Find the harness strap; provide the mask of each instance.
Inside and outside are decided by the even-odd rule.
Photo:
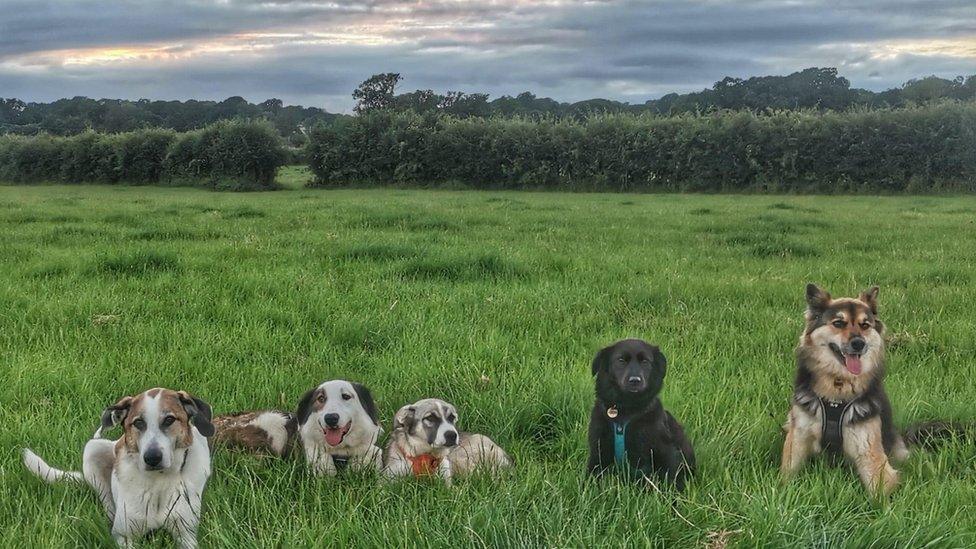
[[[344,470],[348,465],[350,458],[347,456],[340,456],[332,455],[333,462],[337,470]]]
[[[819,397],[822,413],[822,432],[821,445],[825,450],[829,450],[835,452],[839,452],[843,450],[843,418],[849,407],[852,405],[853,401],[841,402],[832,401]]]

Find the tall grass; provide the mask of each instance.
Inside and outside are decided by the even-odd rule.
[[[263,122],[223,121],[193,132],[177,133],[170,130],[150,129],[117,134],[101,134],[90,132],[70,137],[0,135],[0,181],[24,183],[41,182],[170,185],[175,184],[204,185],[215,189],[246,190],[273,188],[276,170],[287,159],[284,146],[273,127]]]
[[[947,103],[916,108],[825,113],[785,111],[759,115],[748,112],[723,112],[698,116],[660,117],[622,114],[590,117],[582,121],[564,119],[480,118],[459,119],[431,114],[377,112],[313,130],[306,154],[318,186],[374,184],[420,186],[457,185],[480,188],[557,188],[613,191],[880,192],[976,191],[976,103]]]
[[[109,527],[95,495],[83,486],[45,484],[24,469],[18,452],[27,445],[58,466],[76,468],[102,409],[124,395],[161,385],[189,391],[207,400],[218,414],[265,406],[292,409],[303,391],[328,378],[364,381],[374,393],[387,437],[395,410],[422,397],[438,396],[457,404],[462,429],[490,434],[518,463],[510,475],[498,481],[383,483],[371,476],[321,479],[308,474],[301,460],[262,459],[216,450],[204,502],[199,542],[203,548],[382,547],[683,547],[814,547],[952,548],[976,546],[976,450],[969,439],[915,454],[901,469],[903,485],[887,502],[871,501],[850,467],[816,458],[789,484],[780,484],[777,469],[794,372],[793,349],[803,324],[804,284],[814,280],[839,297],[879,283],[882,316],[888,328],[887,383],[898,427],[929,418],[973,419],[976,393],[975,197],[798,197],[354,190],[216,194],[183,188],[80,186],[0,186],[0,533],[16,547],[110,547]],[[675,498],[609,478],[599,484],[585,480],[586,426],[593,395],[590,360],[598,348],[621,337],[643,337],[660,345],[670,361],[662,397],[694,441],[700,468],[686,493]],[[164,533],[138,547],[172,547]]]

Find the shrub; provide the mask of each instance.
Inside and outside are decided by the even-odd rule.
[[[12,182],[121,183],[134,184],[205,184],[215,189],[256,190],[273,188],[277,170],[287,159],[283,143],[270,124],[235,121],[224,121],[193,132],[178,134],[170,130],[149,129],[110,135],[86,132],[70,137],[0,135],[0,180]]]
[[[481,188],[556,188],[623,191],[850,192],[913,192],[976,189],[976,104],[957,102],[902,109],[824,113],[787,111],[758,114],[740,111],[665,117],[626,114],[598,115],[582,119],[456,118],[431,114],[372,112],[312,131],[305,155],[316,180],[310,186],[361,185],[463,185]]]

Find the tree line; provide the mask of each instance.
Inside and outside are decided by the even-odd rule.
[[[540,98],[527,91],[515,96],[505,96],[489,101],[487,94],[455,92],[440,95],[429,89],[397,94],[396,89],[402,79],[400,73],[386,73],[374,75],[362,83],[353,93],[358,114],[375,110],[410,111],[419,113],[440,112],[459,117],[520,116],[586,117],[592,114],[647,113],[665,116],[726,110],[747,110],[755,112],[811,109],[841,111],[856,108],[887,108],[921,104],[942,100],[976,100],[976,75],[946,79],[934,76],[910,80],[900,87],[878,92],[852,87],[846,78],[839,76],[836,68],[810,68],[784,76],[764,76],[745,79],[726,77],[708,89],[698,92],[683,94],[672,93],[639,105],[604,99],[594,99],[571,103],[562,103],[549,98]]]
[[[319,123],[331,123],[338,115],[315,107],[287,106],[279,99],[271,99],[255,104],[237,96],[221,101],[153,101],[145,99],[134,101],[118,99],[93,99],[81,96],[68,99],[61,99],[50,103],[28,102],[13,98],[0,100],[0,133],[13,133],[27,135],[44,133],[63,136],[78,134],[90,130],[102,133],[118,133],[147,128],[162,128],[182,132],[198,129],[223,120],[266,120],[294,146],[304,145],[304,131]]]
[[[399,73],[378,74],[366,79],[353,93],[356,114],[377,110],[409,111],[419,113],[439,112],[460,118],[479,117],[549,117],[582,119],[593,114],[647,113],[664,116],[711,112],[719,110],[748,110],[754,112],[809,109],[839,111],[861,108],[887,108],[923,104],[941,100],[976,100],[976,75],[946,79],[933,76],[912,80],[899,87],[880,92],[855,88],[833,68],[809,68],[784,76],[764,76],[745,79],[726,77],[703,91],[684,94],[673,93],[639,104],[600,99],[566,103],[524,92],[514,96],[506,95],[490,100],[488,94],[451,91],[442,94],[426,88],[398,94],[403,79]],[[231,119],[266,120],[294,147],[303,146],[311,127],[331,124],[348,116],[329,112],[317,107],[287,106],[279,99],[269,99],[260,103],[251,103],[240,97],[231,97],[223,101],[166,101],[74,98],[45,103],[0,98],[0,133],[72,135],[89,130],[107,133],[125,132],[143,128],[166,128],[181,132],[201,128],[218,121]]]

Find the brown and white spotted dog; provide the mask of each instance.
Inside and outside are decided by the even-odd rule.
[[[478,471],[493,473],[512,465],[512,460],[504,450],[486,436],[473,433],[459,432],[456,425],[459,417],[454,406],[440,399],[424,399],[399,409],[394,419],[394,428],[386,449],[384,474],[387,478],[437,476],[441,478],[450,486],[453,476],[466,476]]]
[[[796,350],[797,368],[791,409],[785,425],[786,436],[780,472],[787,479],[794,475],[810,456],[826,450],[843,454],[853,463],[864,485],[872,495],[889,495],[896,487],[900,476],[891,464],[906,459],[910,453],[893,423],[891,406],[883,386],[884,368],[884,325],[878,316],[878,288],[874,287],[860,294],[858,298],[831,298],[830,294],[811,283],[806,290],[806,324]]]
[[[181,548],[195,548],[203,491],[211,471],[208,438],[213,434],[210,405],[182,391],[156,388],[133,396],[126,396],[104,410],[99,428],[85,446],[81,472],[56,470],[29,449],[24,450],[24,464],[36,475],[48,482],[65,481],[87,482],[98,494],[109,517],[113,537],[121,547],[130,547],[135,539],[153,530],[164,529],[171,533]],[[123,435],[114,441],[101,438],[102,430],[122,425]]]
[[[240,412],[216,416],[213,421],[217,433],[213,438],[215,447],[252,452],[259,455],[272,455],[284,458],[290,450],[297,428],[297,422],[291,413],[274,410]]]

